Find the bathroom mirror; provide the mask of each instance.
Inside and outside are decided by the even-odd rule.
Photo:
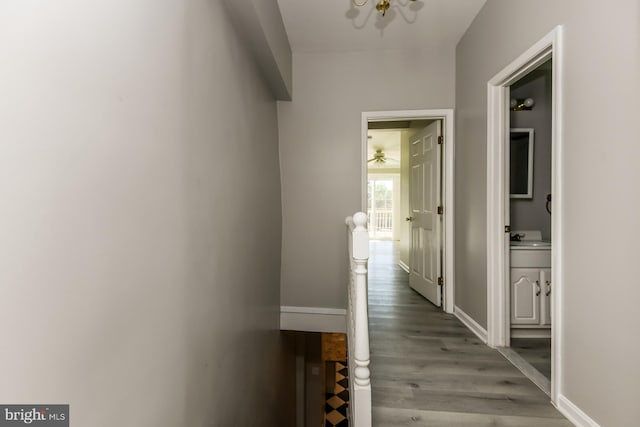
[[[512,128],[510,131],[510,198],[533,199],[533,168],[534,128]]]

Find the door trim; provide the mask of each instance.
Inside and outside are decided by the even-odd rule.
[[[487,141],[487,321],[488,343],[491,347],[509,346],[510,336],[510,299],[508,281],[508,241],[505,237],[505,210],[508,206],[508,195],[505,190],[508,176],[505,156],[509,133],[508,124],[509,86],[523,76],[553,56],[552,81],[552,190],[553,198],[552,221],[552,281],[554,289],[552,305],[552,351],[551,400],[556,406],[562,385],[561,364],[563,351],[562,342],[562,277],[563,242],[562,223],[563,200],[562,187],[563,180],[562,159],[562,117],[563,73],[562,26],[558,26],[497,74],[488,82]]]
[[[443,309],[448,313],[453,313],[454,309],[455,282],[454,261],[454,147],[454,109],[435,109],[431,110],[407,110],[363,112],[361,120],[361,207],[366,213],[367,201],[367,141],[368,122],[381,121],[439,119],[443,121],[442,131],[444,137],[442,178],[443,182],[443,197],[442,201],[444,206],[443,243],[444,271],[445,284]]]

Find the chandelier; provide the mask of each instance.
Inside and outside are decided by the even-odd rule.
[[[378,0],[378,2],[376,5],[376,10],[384,17],[391,4],[391,0]],[[354,5],[355,5],[359,7],[363,6],[368,3],[369,0],[365,0],[360,3],[359,4],[357,0],[352,0]],[[412,1],[417,1],[415,0],[409,0]]]

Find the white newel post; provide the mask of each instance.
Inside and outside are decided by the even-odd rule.
[[[367,275],[367,264],[369,256],[369,241],[368,232],[366,228],[367,222],[367,214],[360,212],[353,215],[353,220],[355,227],[352,232],[353,234],[353,258],[355,265],[354,273],[355,275],[355,293],[356,297],[355,306],[355,352],[354,357],[356,366],[354,374],[355,384],[362,386],[368,386],[370,382],[369,362],[370,364],[368,326]]]
[[[348,328],[349,358],[349,377],[351,401],[349,407],[351,422],[354,427],[371,427],[371,407],[370,360],[368,320],[367,266],[369,255],[369,235],[367,229],[367,214],[359,212],[346,219],[348,227],[348,241],[350,273],[348,295],[349,299]]]

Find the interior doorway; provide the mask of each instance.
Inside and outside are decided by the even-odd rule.
[[[399,250],[399,266],[408,273],[430,279],[429,288],[412,287],[436,305],[450,313],[454,312],[453,229],[453,175],[453,110],[413,110],[362,113],[362,201],[363,211],[368,212],[371,238],[396,240]],[[416,191],[416,195],[424,196],[421,203],[410,204],[410,189],[419,188],[410,183],[412,174],[414,182],[433,182],[433,186]],[[420,165],[411,164],[411,159],[419,159],[418,152],[423,153],[441,153],[424,159]],[[411,220],[420,216],[416,226],[429,219],[432,224],[416,232]],[[397,149],[382,142],[396,138]],[[431,167],[435,175],[425,178]],[[412,248],[423,250],[418,257]],[[434,181],[436,170],[443,172],[437,174],[438,183]],[[440,133],[430,132],[436,126]],[[414,141],[410,138],[417,135],[421,137]],[[428,132],[422,135],[428,127]]]
[[[552,323],[551,304],[554,298],[551,263],[553,244],[551,237],[551,179],[552,151],[551,136],[553,79],[552,75],[553,59],[549,59],[510,85],[509,124],[510,134],[505,151],[509,165],[509,178],[506,182],[507,202],[509,207],[505,212],[505,222],[512,228],[509,234],[510,246],[505,262],[509,265],[507,292],[510,296],[509,313],[510,324],[509,347],[500,348],[501,353],[522,371],[549,396],[551,388],[551,327]]]
[[[561,46],[561,28],[557,27],[489,81],[488,87],[487,192],[487,330],[488,344],[499,349],[524,373],[551,396],[552,402],[557,403],[559,380],[559,361],[562,337],[561,333],[562,311],[561,255],[562,241],[560,214],[562,207],[560,156],[562,150],[560,108],[562,55]],[[553,208],[548,218],[550,231],[545,230],[544,220],[535,227],[524,230],[512,228],[512,212],[518,201],[534,201],[531,178],[533,154],[535,129],[531,126],[515,128],[511,127],[511,119],[520,120],[518,116],[510,116],[513,111],[523,111],[535,104],[535,100],[517,97],[517,90],[534,70],[543,71],[548,66],[552,82],[550,110],[550,188],[540,188],[542,207],[550,207],[546,201],[553,193]],[[520,339],[522,334],[548,334],[551,339],[551,354],[550,379],[545,385],[543,375],[536,377],[535,372],[528,371],[526,360],[510,348],[512,336]],[[512,161],[517,162],[510,153],[512,145],[512,130],[519,135],[516,139],[527,142],[524,150],[514,145],[514,149],[529,156],[521,165],[520,177],[525,179],[524,183],[516,183],[510,173]],[[534,239],[537,243],[536,252],[521,250],[527,244],[531,244]],[[541,248],[552,241],[554,247]],[[520,218],[521,224],[531,223]],[[511,96],[512,85],[516,96]]]

